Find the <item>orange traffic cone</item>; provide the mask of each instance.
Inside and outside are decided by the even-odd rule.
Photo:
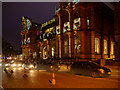
[[[24,73],[23,77],[27,77],[26,70],[26,68],[24,68]]]
[[[52,85],[53,85],[57,84],[55,82],[55,74],[53,72],[52,77]]]

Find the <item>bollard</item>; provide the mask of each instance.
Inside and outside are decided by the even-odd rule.
[[[26,70],[26,68],[24,68],[24,73],[23,77],[27,77]]]
[[[52,77],[52,85],[55,85],[55,74],[53,72]]]

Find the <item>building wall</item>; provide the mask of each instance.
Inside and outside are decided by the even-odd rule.
[[[115,7],[114,14],[114,19],[115,25],[114,23],[115,36],[115,42],[116,40],[115,49],[115,54],[116,58],[115,56],[116,60],[120,60],[120,55],[119,57],[120,53],[120,22],[119,24],[120,20],[120,7],[119,9],[120,5],[120,1],[119,3],[116,3],[114,7]]]
[[[35,59],[36,60],[39,56],[39,42],[37,42],[37,33],[39,25],[40,24],[37,24],[33,22],[32,21],[32,20],[26,17],[22,17],[23,19],[22,20],[23,30],[21,31],[22,41],[22,53],[24,58],[22,59],[27,60],[29,60],[27,61]],[[28,26],[28,22],[24,20],[29,20],[31,22],[31,26]]]
[[[58,58],[62,60],[72,60],[76,61],[83,60],[94,60],[110,58],[114,58],[114,55],[111,55],[111,41],[114,42],[113,21],[113,11],[108,8],[107,6],[102,3],[79,3],[75,5],[74,4],[72,9],[70,5],[68,8],[69,9],[63,8],[63,11],[59,10],[56,14],[55,18],[57,19],[55,20],[59,20],[59,23],[52,25],[55,27],[59,24],[61,33],[57,35],[52,39],[39,42],[41,43],[40,47],[41,53],[41,59],[44,55],[44,51],[43,48],[46,47],[47,47],[46,53],[47,57],[46,59],[50,58]],[[73,27],[74,19],[80,17],[80,28],[76,30]],[[95,51],[95,38],[99,38],[100,43],[99,46],[99,51],[98,55]],[[69,25],[70,29],[66,32],[64,34],[64,24],[65,22],[69,22]],[[104,40],[107,40],[107,47],[108,53],[106,54],[104,54]],[[54,57],[52,57],[52,48],[56,48],[54,50],[55,54]],[[78,40],[78,44],[76,45],[75,46],[76,39]],[[76,46],[80,46],[80,47],[77,52],[77,50]],[[87,21],[87,20],[89,20],[89,25]],[[60,5],[62,8],[61,4],[60,2]]]

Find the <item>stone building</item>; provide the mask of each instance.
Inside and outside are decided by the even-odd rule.
[[[106,59],[113,59],[115,58],[114,45],[115,40],[114,35],[114,15],[113,10],[103,3],[95,3],[73,2],[67,3],[69,2],[60,2],[59,4],[59,8],[60,9],[56,10],[56,13],[53,19],[43,24],[42,23],[41,29],[39,45],[40,45],[39,54],[40,58],[41,58],[47,61],[48,60],[55,59],[53,60],[72,61],[91,60],[96,60],[101,59],[99,60],[103,61]]]
[[[27,60],[36,59],[38,58],[38,54],[37,54],[39,47],[38,45],[37,47],[37,33],[39,30],[40,26],[41,25],[33,22],[31,22],[33,21],[29,18],[23,16],[22,18],[22,22],[23,30],[21,31],[22,41],[22,53],[24,57],[23,59]]]
[[[114,7],[115,10],[111,9],[106,3],[101,2],[97,3],[89,2],[60,2],[59,5],[59,9],[56,10],[56,13],[53,18],[49,21],[48,21],[41,25],[32,22],[32,20],[26,17],[22,17],[23,31],[21,32],[22,38],[22,50],[26,60],[31,58],[38,59],[39,57],[39,61],[44,60],[49,62],[50,60],[59,61],[77,61],[90,60],[97,61],[95,60],[100,60],[102,65],[106,59],[115,59],[115,58],[119,59],[119,31],[119,27],[118,23],[119,19],[115,19],[120,15],[117,13],[119,9],[118,10],[119,5]],[[115,5],[111,4],[112,8]],[[114,24],[114,20],[116,24]]]

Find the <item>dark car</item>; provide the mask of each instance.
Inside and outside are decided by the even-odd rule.
[[[75,74],[90,75],[88,76],[97,77],[107,77],[111,75],[111,70],[105,67],[103,67],[94,62],[91,62],[85,61],[83,62],[75,62],[75,63],[71,65],[71,67],[70,71]]]

